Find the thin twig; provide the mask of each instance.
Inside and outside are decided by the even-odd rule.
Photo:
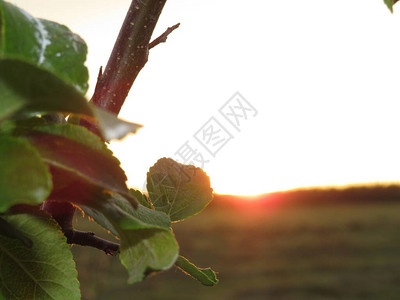
[[[107,254],[114,255],[119,254],[119,245],[115,243],[105,240],[95,236],[93,232],[86,232],[78,231],[73,229],[73,216],[76,210],[76,206],[71,203],[66,201],[50,201],[52,200],[44,202],[43,209],[52,215],[53,219],[59,224],[63,233],[67,239],[67,243],[77,245],[94,247],[103,251]]]
[[[108,241],[98,237],[92,232],[84,232],[75,230],[66,230],[63,232],[67,239],[67,243],[79,245],[84,246],[90,246],[98,249],[103,251],[109,255],[115,255],[119,254],[119,244]]]
[[[161,43],[167,42],[166,41],[167,39],[169,34],[171,33],[180,26],[180,23],[177,23],[177,24],[171,27],[168,27],[166,31],[161,35],[150,43],[148,47],[149,49],[149,50]]]

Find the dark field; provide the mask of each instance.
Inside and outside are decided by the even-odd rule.
[[[199,215],[174,225],[174,230],[181,247],[181,253],[200,267],[212,266],[219,274],[220,283],[215,287],[205,287],[175,269],[152,276],[144,282],[131,286],[126,285],[127,275],[117,258],[105,256],[102,252],[88,248],[74,247],[73,251],[76,258],[84,300],[99,299],[115,300],[126,299],[303,299],[400,299],[400,203],[392,202],[363,203],[344,204],[302,205],[279,207],[275,204],[269,206],[245,205],[214,205]],[[93,228],[94,223],[83,222],[79,229],[99,231]]]

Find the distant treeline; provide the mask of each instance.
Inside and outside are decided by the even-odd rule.
[[[270,193],[251,198],[251,200],[246,200],[244,196],[226,195],[216,195],[212,206],[216,206],[235,203],[243,203],[243,201],[251,201],[256,205],[269,205],[274,204],[285,205],[300,204],[304,205],[327,204],[354,203],[389,202],[400,201],[400,185],[393,184],[391,185],[373,185],[353,186],[341,188],[316,188],[298,189],[286,191]]]

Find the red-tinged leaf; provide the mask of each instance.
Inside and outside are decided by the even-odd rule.
[[[57,177],[66,178],[65,188],[69,188],[79,190],[80,185],[84,191],[86,184],[89,190],[84,193],[94,192],[97,189],[103,191],[112,191],[120,194],[134,201],[126,185],[126,177],[124,171],[120,168],[119,161],[114,157],[111,154],[107,155],[103,152],[96,151],[85,145],[59,135],[55,135],[42,132],[33,132],[28,137],[29,141],[39,152],[45,162],[51,167],[53,178],[55,181],[55,188],[60,187],[59,179],[57,183]],[[76,199],[70,199],[72,202]]]

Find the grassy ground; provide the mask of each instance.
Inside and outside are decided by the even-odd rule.
[[[88,248],[74,247],[73,251],[76,258],[84,300],[101,299],[121,300],[126,299],[244,299],[254,300],[260,299],[397,299],[400,294],[400,203],[384,203],[380,204],[367,204],[331,205],[260,208],[256,207],[219,207],[209,208],[199,215],[181,223],[175,224],[174,230],[181,247],[181,253],[199,266],[204,267],[211,266],[219,272],[220,283],[212,288],[202,286],[176,269],[161,273],[149,278],[145,282],[131,286],[126,285],[126,273],[117,258],[104,256],[101,252]],[[93,224],[81,223],[81,229],[92,229]]]

